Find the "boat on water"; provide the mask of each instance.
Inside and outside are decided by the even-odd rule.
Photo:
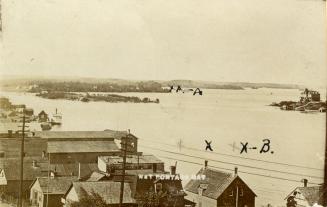
[[[57,108],[56,111],[53,115],[52,113],[52,117],[50,119],[50,123],[53,125],[61,125],[62,123],[62,116],[59,112],[58,114]]]
[[[50,123],[48,122],[42,122],[40,125],[42,130],[45,131],[51,130],[52,127]]]

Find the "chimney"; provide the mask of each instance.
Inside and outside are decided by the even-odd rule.
[[[307,179],[303,179],[304,187],[307,187],[308,181]]]
[[[170,166],[171,171],[171,175],[176,175],[176,166]]]
[[[81,165],[82,164],[78,163],[78,180],[82,179],[81,178]]]
[[[33,167],[37,167],[37,161],[35,160],[33,160],[32,165]]]
[[[8,130],[8,137],[11,138],[12,138],[12,130]]]
[[[234,175],[237,176],[238,174],[238,167],[235,167],[234,171]]]
[[[204,164],[205,162],[204,167],[207,168],[208,166],[208,160],[205,160]]]

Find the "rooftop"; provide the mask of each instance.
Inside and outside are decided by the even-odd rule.
[[[203,191],[203,196],[205,196],[210,198],[215,199],[219,198],[221,195],[233,181],[237,178],[239,178],[238,176],[234,176],[232,173],[228,173],[208,168],[203,168],[196,174],[199,175],[205,175],[205,180],[190,180],[185,187],[185,190],[193,193],[198,194],[198,188],[199,188],[201,184],[206,184],[206,190]]]
[[[87,181],[100,181],[105,178],[106,178],[106,174],[102,172],[100,172],[94,171],[96,172],[92,172],[92,173],[87,179]]]
[[[100,141],[96,140],[92,141],[66,141],[62,140],[64,141],[52,141],[48,142],[48,152],[51,153],[72,153],[93,152],[105,152],[116,151],[120,151],[118,147],[114,141],[112,140],[104,141],[100,140]]]
[[[24,159],[24,168],[23,179],[26,180],[34,180],[36,177],[47,176],[47,169],[48,163],[46,160],[38,158],[33,159],[29,157]],[[0,169],[3,169],[6,177],[6,180],[19,180],[20,178],[20,158],[7,158],[5,159],[0,159]],[[35,168],[32,164],[34,159],[35,160],[37,160]]]
[[[119,203],[120,193],[120,188],[121,184],[120,182],[104,181],[90,182],[92,181],[87,181],[85,182],[73,182],[72,186],[75,190],[79,198],[79,199],[85,196],[85,191],[89,196],[93,192],[99,195],[103,198],[106,203],[111,204],[117,204]],[[124,185],[124,190],[123,203],[135,203],[135,201],[132,197],[130,185],[126,182]]]
[[[298,187],[290,193],[287,197],[288,197],[293,194],[293,192],[297,191],[299,193],[307,200],[310,206],[314,205],[315,203],[320,204],[324,203],[323,202],[324,193],[323,188],[323,187],[322,185],[320,186],[300,187]]]
[[[66,192],[69,188],[72,183],[73,182],[78,180],[79,179],[75,176],[71,176],[67,177],[56,177],[52,178],[44,177],[38,177],[34,183],[33,184],[36,182],[39,182],[41,188],[43,193],[46,194],[65,194]]]
[[[50,170],[56,172],[56,175],[61,176],[73,176],[71,175],[77,176],[79,173],[79,164],[77,163],[66,163],[64,164],[51,164],[50,166]],[[97,163],[80,163],[80,177],[82,178],[91,175],[92,172],[97,171],[98,171],[98,167]]]
[[[119,139],[127,135],[127,132],[125,131],[103,130],[105,131],[39,131],[35,133],[35,136],[38,136],[42,138],[50,139],[54,139],[58,138],[62,139],[77,138],[106,138]]]

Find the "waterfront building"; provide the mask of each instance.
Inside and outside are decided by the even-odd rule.
[[[38,115],[38,121],[41,122],[47,122],[49,119],[48,115],[43,109]]]

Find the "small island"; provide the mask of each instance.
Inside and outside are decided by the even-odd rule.
[[[280,107],[281,110],[291,110],[305,112],[326,112],[326,108],[327,102],[325,101],[326,102],[321,101],[320,97],[320,93],[318,91],[310,90],[306,88],[301,94],[300,100],[298,101],[282,101],[278,103],[273,103],[269,105],[271,106]]]
[[[151,100],[152,99],[146,97],[142,99],[138,97],[132,96],[125,96],[114,94],[92,94],[86,93],[86,94],[67,92],[59,92],[61,91],[55,92],[51,91],[51,92],[46,91],[42,91],[42,92],[36,94],[36,96],[49,99],[61,99],[79,101],[85,102],[96,101],[100,101],[114,103],[122,102],[141,103],[159,103],[159,99]]]

